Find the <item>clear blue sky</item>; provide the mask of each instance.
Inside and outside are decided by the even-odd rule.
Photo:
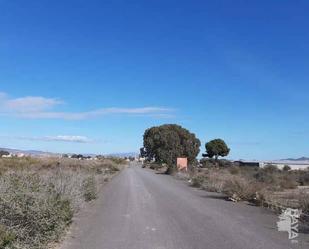
[[[0,0],[0,146],[24,149],[35,149],[59,152],[105,153],[138,151],[142,143],[142,136],[145,129],[151,126],[167,123],[178,123],[195,133],[203,142],[202,151],[206,141],[219,137],[225,139],[231,148],[231,159],[275,159],[288,157],[309,156],[309,15],[309,1],[238,1],[172,1],[164,0],[146,1],[42,0]]]

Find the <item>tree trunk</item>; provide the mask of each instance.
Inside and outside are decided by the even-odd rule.
[[[216,167],[219,167],[218,158],[220,156],[216,155],[215,157]]]

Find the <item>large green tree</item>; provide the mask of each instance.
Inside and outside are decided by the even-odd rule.
[[[206,150],[206,154],[203,154],[204,157],[208,157],[211,158],[215,157],[216,161],[217,160],[219,156],[224,157],[228,155],[230,151],[230,150],[224,140],[220,139],[216,139],[209,141],[205,146]]]
[[[146,130],[144,134],[144,144],[143,153],[149,161],[154,160],[159,163],[166,163],[169,165],[175,165],[178,157],[187,157],[189,162],[189,163],[193,162],[196,158],[200,151],[200,140],[196,138],[195,134],[191,133],[186,129],[178,125],[174,124],[168,124],[160,126],[153,127]]]

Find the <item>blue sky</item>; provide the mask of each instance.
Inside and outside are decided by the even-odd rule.
[[[0,147],[9,147],[23,149],[35,149],[57,152],[105,153],[139,151],[144,130],[149,127],[166,123],[179,123],[196,134],[202,142],[202,151],[206,141],[219,137],[225,139],[231,148],[230,158],[261,159],[274,159],[290,157],[309,156],[309,97],[309,31],[309,1],[165,1],[119,1],[70,0],[54,1],[40,0],[34,1],[0,0]]]

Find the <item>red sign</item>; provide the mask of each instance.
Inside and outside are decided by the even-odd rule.
[[[177,166],[178,170],[183,170],[187,171],[188,162],[187,158],[177,158]]]

